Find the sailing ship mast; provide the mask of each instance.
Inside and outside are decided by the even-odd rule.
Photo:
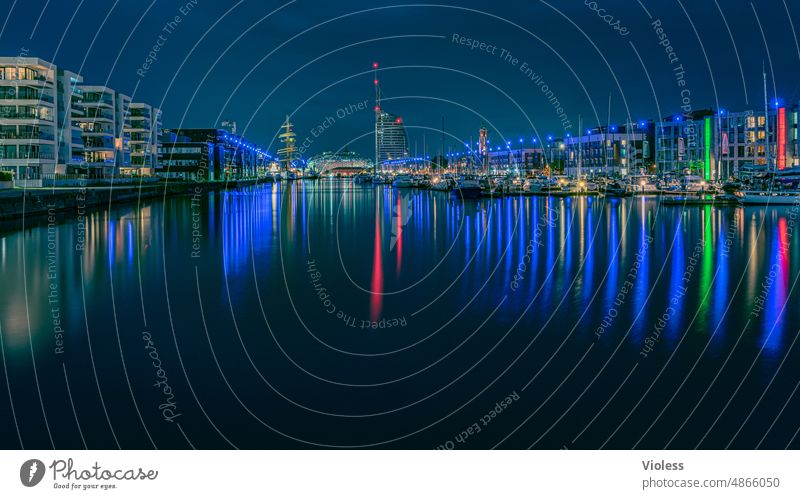
[[[281,127],[281,132],[279,135],[280,140],[284,146],[278,150],[282,171],[285,173],[290,170],[297,156],[296,135],[293,130],[293,126],[288,115],[286,115],[285,121]]]

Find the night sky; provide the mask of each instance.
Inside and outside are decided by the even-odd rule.
[[[762,63],[766,63],[771,97],[789,103],[800,100],[800,51],[791,19],[800,16],[800,2],[793,0],[608,0],[452,2],[448,5],[405,5],[389,0],[264,2],[260,1],[133,1],[3,0],[8,15],[0,33],[0,52],[11,57],[23,52],[83,74],[86,84],[104,84],[164,109],[164,127],[210,127],[225,119],[235,119],[248,139],[263,144],[271,144],[285,114],[292,115],[300,142],[306,142],[305,156],[346,146],[371,157],[374,96],[370,64],[379,61],[385,109],[402,116],[408,128],[411,152],[438,154],[442,115],[446,117],[447,146],[475,138],[482,121],[489,125],[493,142],[576,133],[580,114],[585,128],[607,123],[609,94],[612,102],[611,121],[643,120],[680,112],[682,90],[689,90],[692,109],[719,107],[732,110],[763,108]],[[522,72],[525,63],[550,87],[573,126],[567,131],[540,87]],[[452,42],[455,33],[497,47],[494,54]],[[678,63],[671,62],[652,24],[659,19]],[[138,73],[153,45],[162,42],[156,60],[142,78]],[[679,87],[676,67],[683,64],[685,87]],[[517,58],[516,64],[500,58],[504,48]],[[164,26],[177,16],[182,20],[170,30]],[[329,126],[315,136],[312,129],[325,123]]]

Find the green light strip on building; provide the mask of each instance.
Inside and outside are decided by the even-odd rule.
[[[704,167],[704,176],[705,180],[710,180],[711,172],[711,120],[710,116],[705,118],[704,131],[705,138],[704,149],[705,154]]]

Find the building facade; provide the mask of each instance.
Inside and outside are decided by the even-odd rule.
[[[351,175],[366,170],[372,169],[373,163],[371,160],[364,158],[354,152],[345,150],[340,152],[327,152],[311,157],[308,161],[308,167],[313,171],[323,175]]]
[[[542,148],[525,147],[513,148],[508,147],[505,149],[487,151],[489,168],[492,172],[513,172],[521,174],[531,173],[544,167],[544,154]]]
[[[160,144],[159,163],[156,173],[164,177],[202,180],[221,180],[253,177],[272,161],[272,157],[263,149],[247,141],[243,137],[229,134],[225,129],[197,129],[184,128],[163,131]]]
[[[668,117],[656,124],[656,167],[658,173],[679,173],[688,172],[702,176],[707,179],[712,179],[713,165],[716,158],[714,149],[715,137],[715,113],[710,110],[702,110]]]
[[[13,172],[17,185],[41,186],[42,178],[66,171],[68,165],[81,161],[81,146],[78,132],[73,125],[73,117],[81,115],[79,84],[81,80],[79,75],[60,69],[51,63],[37,58],[27,57],[0,57],[0,169]]]
[[[56,164],[55,174],[64,174],[82,168],[85,163],[85,154],[82,133],[79,124],[80,119],[86,114],[82,104],[83,100],[81,86],[83,78],[75,73],[58,68],[58,86],[57,123],[58,130],[57,137]]]
[[[403,121],[400,117],[379,109],[376,114],[376,149],[377,161],[381,163],[392,160],[398,160],[408,156],[408,141]]]
[[[649,172],[652,162],[652,140],[648,132],[653,126],[643,122],[638,124],[594,128],[579,137],[568,137],[563,139],[564,147],[562,154],[565,174],[573,176],[586,175],[619,176],[644,174]]]
[[[144,103],[130,103],[130,116],[128,122],[128,127],[125,131],[129,139],[130,157],[130,163],[129,167],[121,170],[122,175],[126,173],[144,175],[150,175],[154,173],[158,160],[159,142],[161,135],[161,110]]]
[[[85,173],[91,178],[101,178],[115,176],[121,173],[131,173],[130,129],[130,97],[103,86],[84,85],[80,87],[82,92],[84,113],[78,120],[83,139],[85,164],[79,173]]]
[[[719,151],[716,171],[718,178],[726,178],[737,173],[744,166],[767,166],[767,147],[769,147],[770,166],[781,170],[799,166],[798,147],[798,105],[791,107],[777,106],[770,109],[766,119],[764,110],[758,111],[753,110],[729,113],[723,110],[717,114],[718,132],[718,140],[716,145]]]
[[[657,127],[657,159],[658,171],[664,173],[681,173],[686,171],[703,176],[708,180],[721,180],[736,175],[744,167],[751,167],[781,170],[800,166],[800,157],[798,153],[798,105],[790,107],[773,105],[768,112],[755,110],[735,112],[703,110],[664,119]]]

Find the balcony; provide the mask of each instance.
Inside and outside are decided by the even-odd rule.
[[[113,138],[114,133],[113,130],[105,130],[97,128],[92,129],[87,129],[82,132],[81,137],[87,137],[108,136]]]
[[[29,159],[44,160],[54,160],[56,156],[52,153],[44,152],[28,152],[30,153],[20,154],[18,159],[26,159],[31,160]]]
[[[48,152],[28,152],[21,154],[10,154],[4,157],[0,157],[0,162],[9,162],[11,163],[18,162],[21,160],[54,160],[56,156],[52,153]]]
[[[23,78],[0,78],[0,84],[9,84],[13,82],[14,85],[25,84],[34,84],[38,86],[45,85],[53,86],[53,81],[50,80],[43,76],[23,76]]]
[[[23,95],[17,94],[13,95],[0,93],[0,101],[25,101],[42,102],[52,104],[55,102],[52,96],[40,94],[41,95]]]
[[[40,117],[37,113],[33,112],[19,111],[13,112],[0,112],[0,119],[29,119],[47,121],[52,122],[53,120],[51,116]]]
[[[84,97],[81,103],[85,105],[92,106],[106,106],[110,108],[113,107],[113,100],[111,99],[93,97],[84,95]]]
[[[40,132],[0,132],[0,140],[40,140],[53,141],[55,136],[48,134],[44,134]]]

